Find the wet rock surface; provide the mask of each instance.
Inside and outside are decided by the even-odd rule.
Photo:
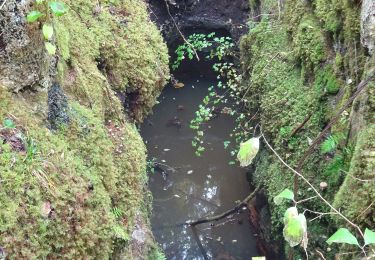
[[[48,120],[51,125],[51,128],[55,129],[59,127],[61,125],[68,124],[70,120],[69,121],[68,108],[68,104],[67,99],[59,84],[55,83],[54,83],[50,89],[48,93]]]

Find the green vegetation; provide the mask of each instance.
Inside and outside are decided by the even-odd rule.
[[[58,17],[63,15],[67,12],[67,8],[64,3],[60,2],[50,2],[42,0],[38,0],[36,1],[37,5],[42,5],[42,9],[47,10],[47,15],[46,22],[51,22],[50,13],[51,10],[52,14]],[[51,40],[54,33],[54,30],[52,25],[45,23],[44,22],[42,29],[43,34],[46,41],[45,43],[45,47],[47,51],[50,55],[55,55],[56,53],[56,46],[52,43],[49,41]],[[26,20],[30,23],[32,23],[38,21],[38,20],[45,15],[42,12],[33,10],[26,16]]]
[[[38,30],[39,24],[44,38],[59,58],[57,66],[57,79],[68,99],[70,122],[53,131],[47,128],[47,93],[39,92],[31,94],[27,91],[12,96],[4,87],[0,85],[0,173],[0,244],[9,258],[41,259],[63,257],[73,259],[81,258],[94,259],[124,258],[142,256],[158,254],[161,260],[162,255],[155,246],[150,234],[147,241],[136,249],[131,246],[131,235],[136,225],[149,231],[150,196],[145,188],[146,178],[146,149],[136,127],[130,117],[141,121],[154,104],[169,76],[167,49],[156,27],[149,19],[144,2],[139,0],[113,1],[67,1],[63,4],[68,11],[62,10],[60,2],[37,1],[31,8],[47,16],[30,11],[27,19],[32,23],[28,30]],[[124,113],[123,107],[115,92],[131,94],[137,99],[126,99],[129,117]],[[54,14],[45,21],[49,15],[47,9]]]
[[[373,176],[369,173],[373,166],[374,159],[371,155],[374,131],[369,124],[374,111],[372,98],[366,100],[365,96],[373,97],[373,84],[369,85],[362,97],[353,106],[342,113],[337,123],[330,128],[331,132],[319,143],[320,148],[312,151],[301,166],[301,159],[311,144],[332,117],[336,116],[339,110],[351,96],[357,83],[366,76],[366,71],[373,69],[373,61],[369,60],[366,67],[363,52],[359,40],[359,13],[360,5],[348,0],[328,1],[303,1],[291,0],[285,2],[285,10],[281,15],[282,19],[264,19],[258,23],[253,23],[248,34],[241,40],[241,55],[243,74],[244,93],[248,111],[257,111],[260,116],[259,123],[275,151],[290,165],[297,168],[321,193],[327,201],[333,202],[333,206],[356,224],[363,230],[374,227],[373,212],[370,205],[373,200]],[[274,205],[270,199],[280,196],[279,192],[286,188],[292,189],[293,175],[271,152],[261,148],[255,162],[256,169],[252,177],[255,185],[265,187],[270,204],[272,227],[272,237],[280,236],[283,227],[280,220],[287,207],[282,204]],[[335,232],[339,227],[347,227],[345,233],[353,233],[361,246],[356,252],[357,256],[364,250],[368,250],[367,243],[358,230],[333,213],[321,216],[311,212],[330,212],[332,209],[314,199],[303,202],[302,208],[311,210],[305,212],[306,218],[314,218],[313,222],[308,222],[309,247],[322,248],[324,257],[331,258],[341,249],[333,246],[330,251],[326,250],[327,246],[319,235],[323,233],[327,236],[334,234],[328,242],[342,242],[340,232],[338,241]],[[314,195],[308,185],[299,179],[298,183],[299,189],[294,200],[313,197]],[[357,106],[361,106],[367,116],[364,121],[354,123],[359,112]],[[305,253],[285,247],[286,254],[302,257]],[[300,225],[295,230],[301,239]],[[366,131],[360,130],[356,124],[360,124]]]

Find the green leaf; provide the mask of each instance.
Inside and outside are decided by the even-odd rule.
[[[47,51],[50,55],[55,55],[56,51],[56,46],[48,42],[46,42],[45,45],[45,47]]]
[[[67,8],[64,3],[60,2],[50,2],[49,5],[52,11],[56,16],[60,16],[64,15],[67,11]]]
[[[298,216],[298,211],[296,207],[291,207],[289,208],[288,208],[284,214],[284,225],[287,225],[288,221],[292,219],[293,218]]]
[[[46,40],[50,40],[52,38],[54,31],[52,26],[48,24],[44,24],[42,29],[44,37]]]
[[[285,199],[294,201],[294,194],[291,190],[287,189],[284,189],[281,193],[274,197],[274,202],[276,205],[280,205]]]
[[[359,246],[359,244],[356,238],[352,235],[348,229],[344,228],[340,228],[326,241],[329,245],[333,243],[344,243],[351,244]]]
[[[288,221],[283,230],[283,234],[285,239],[290,245],[292,247],[296,246],[300,244],[304,236],[304,225],[302,217],[300,217],[300,215],[296,217],[293,217]]]
[[[329,153],[335,150],[337,145],[336,141],[335,140],[332,136],[329,136],[321,145],[321,152],[324,154]]]
[[[257,138],[252,138],[245,142],[240,144],[240,149],[237,155],[237,158],[240,162],[240,166],[245,167],[251,164],[253,159],[254,159],[257,154],[259,150],[259,137],[255,137]]]
[[[43,3],[45,1],[43,0],[36,0],[36,3],[39,4]]]
[[[42,16],[44,15],[39,11],[31,11],[27,16],[26,18],[27,22],[31,23],[36,21]]]
[[[302,247],[303,247],[306,251],[308,243],[307,230],[307,225],[306,216],[305,218],[304,214],[299,214],[298,217],[301,223],[303,230],[303,235],[301,243],[300,243]]]
[[[364,235],[365,245],[374,244],[375,244],[375,232],[366,228]]]
[[[12,128],[10,129],[16,128],[16,126],[14,122],[10,119],[5,119],[3,122],[3,126],[6,128]]]

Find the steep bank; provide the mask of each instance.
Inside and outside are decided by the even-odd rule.
[[[7,1],[0,11],[0,117],[2,125],[0,131],[0,250],[10,258],[78,258],[127,259],[131,256],[146,259],[149,254],[156,254],[151,233],[148,228],[149,196],[146,187],[146,149],[132,120],[141,121],[154,104],[168,77],[168,60],[167,49],[157,29],[149,19],[145,3],[139,0],[93,2],[92,1],[64,1],[68,7],[68,11],[64,16],[51,18],[43,17],[37,23],[27,23],[25,17],[32,10],[45,8],[31,1]],[[51,56],[45,51],[40,22],[52,22],[55,32],[53,40],[57,47],[57,55]]]
[[[257,112],[258,121],[262,126],[265,135],[279,154],[292,166],[297,168],[311,143],[354,93],[358,83],[373,74],[375,59],[373,49],[374,4],[369,1],[360,2],[347,0],[335,1],[303,1],[287,0],[272,5],[266,1],[250,1],[252,10],[259,10],[257,17],[249,22],[250,29],[248,35],[242,38],[241,47],[244,91],[249,110]],[[373,182],[375,157],[374,156],[374,82],[372,81],[343,113],[339,114],[340,118],[330,129],[321,142],[311,153],[300,169],[310,182],[321,189],[322,195],[334,203],[336,208],[362,228],[374,228],[374,208],[373,204],[375,193]],[[265,230],[265,239],[282,241],[282,218],[287,206],[275,206],[272,198],[286,188],[293,189],[294,176],[268,149],[262,149],[256,162],[256,170],[252,177],[255,184],[265,186],[271,213],[272,227]],[[329,247],[325,241],[339,227],[347,225],[334,215],[328,215],[308,223],[309,243],[309,254],[315,258],[321,253],[328,259],[333,259],[337,251],[348,251],[348,248]],[[303,204],[303,208],[319,212],[330,212],[329,208],[318,201],[312,200]],[[303,182],[299,181],[298,199],[308,198],[315,195]],[[302,253],[285,246],[287,256],[293,258]],[[307,212],[307,217],[311,219],[317,216]],[[350,259],[360,257],[351,254]]]

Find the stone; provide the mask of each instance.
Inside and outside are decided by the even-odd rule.
[[[370,54],[374,54],[375,42],[375,1],[371,0],[363,0],[362,2],[361,17],[361,42],[363,46],[367,48]]]
[[[134,230],[132,234],[132,239],[136,240],[139,243],[143,244],[145,242],[146,238],[146,232],[140,228],[135,230]]]
[[[68,113],[69,108],[68,107],[68,102],[66,97],[59,84],[55,83],[54,83],[49,90],[48,95],[48,120],[50,124],[52,129],[56,129],[61,125],[68,124],[70,121]]]

